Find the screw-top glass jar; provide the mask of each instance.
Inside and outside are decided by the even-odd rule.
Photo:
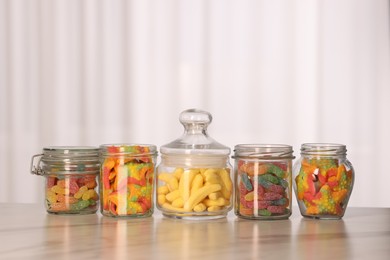
[[[157,208],[162,211],[163,215],[170,217],[195,219],[216,218],[224,217],[232,207],[232,202],[233,186],[230,174],[231,168],[229,161],[230,148],[218,143],[208,136],[207,129],[212,120],[211,114],[205,111],[194,109],[184,110],[180,115],[180,121],[184,127],[184,134],[178,139],[161,147],[161,162],[158,167],[157,198]]]
[[[287,219],[291,214],[291,200],[292,188],[291,184],[292,176],[292,166],[293,152],[292,147],[288,145],[270,144],[241,144],[235,146],[234,152],[235,164],[234,170],[235,184],[235,214],[239,217],[249,219],[267,220],[276,219]]]
[[[42,154],[33,155],[31,162],[31,173],[45,177],[45,203],[47,211],[54,214],[85,214],[96,213],[98,206],[98,201],[99,197],[96,191],[97,183],[97,179],[100,167],[97,147],[64,146],[44,147]],[[35,165],[35,158],[39,158],[38,162]]]
[[[346,146],[341,144],[319,143],[307,143],[301,145],[301,158],[295,162],[293,170],[294,178],[293,184],[301,214],[305,217],[320,219],[339,219],[343,217],[351,194],[354,183],[354,170],[351,164],[346,157]]]
[[[157,153],[156,146],[152,145],[128,144],[108,144],[100,146],[100,154],[101,166],[100,177],[101,183],[100,187],[101,205],[101,212],[103,216],[118,217],[147,217],[152,215],[154,207],[153,199],[154,177],[155,168]]]

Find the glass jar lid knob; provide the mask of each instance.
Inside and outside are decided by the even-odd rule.
[[[227,147],[215,141],[215,140],[208,136],[207,129],[208,125],[212,122],[212,116],[209,112],[197,109],[188,109],[180,113],[179,119],[180,123],[184,126],[184,134],[179,138],[161,147],[160,151],[164,154],[205,154],[226,155],[230,153],[230,148]]]

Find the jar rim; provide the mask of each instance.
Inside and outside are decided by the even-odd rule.
[[[284,144],[239,144],[234,147],[234,156],[231,158],[252,158],[273,159],[294,159],[292,146]]]
[[[317,155],[321,154],[326,155],[346,155],[347,149],[346,150],[346,145],[342,144],[334,143],[303,143],[301,146],[301,154],[306,155]]]
[[[95,159],[98,160],[99,151],[98,147],[90,146],[48,146],[43,148],[42,159],[42,161],[54,161],[68,159],[73,160],[71,159],[81,160],[85,159],[87,160],[91,160]]]
[[[125,143],[115,143],[113,144],[103,144],[99,146],[99,150],[101,155],[108,155],[113,156],[118,155],[116,156],[125,155],[130,155],[134,156],[141,155],[150,155],[154,156],[157,155],[157,148],[155,145],[151,144],[147,144]]]

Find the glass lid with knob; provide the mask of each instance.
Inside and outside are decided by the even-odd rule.
[[[209,112],[197,109],[189,109],[182,112],[179,117],[180,122],[184,127],[184,132],[182,136],[172,142],[162,146],[160,150],[162,154],[191,155],[223,156],[230,155],[230,148],[217,142],[208,135],[207,128],[212,121],[212,116]]]

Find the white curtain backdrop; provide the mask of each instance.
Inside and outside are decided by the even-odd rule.
[[[132,0],[0,0],[0,202],[43,202],[43,178],[29,174],[31,156],[41,152],[43,147],[57,145],[96,145],[121,142],[150,143],[160,146],[180,136],[183,132],[177,116],[186,108],[199,108],[212,112],[213,120],[208,132],[214,139],[231,147],[240,143],[281,143],[293,145],[296,157],[300,156],[300,144],[307,142],[329,142],[346,144],[349,158],[356,170],[355,186],[350,202],[350,206],[371,206],[390,207],[388,192],[390,184],[389,164],[390,154],[390,54],[389,0],[275,0],[271,1],[253,0]]]

